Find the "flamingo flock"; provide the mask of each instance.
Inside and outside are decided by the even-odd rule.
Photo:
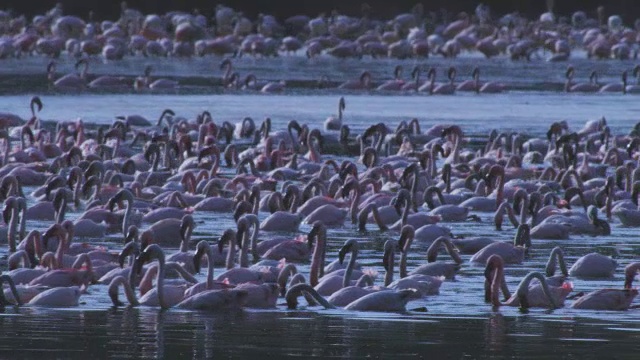
[[[0,10],[0,58],[34,56],[57,58],[61,56],[82,57],[99,57],[107,61],[116,61],[133,56],[186,58],[196,56],[251,56],[257,58],[284,56],[299,53],[311,58],[326,56],[338,58],[425,58],[432,56],[454,58],[464,53],[472,53],[488,58],[503,56],[515,60],[545,59],[552,62],[567,61],[578,51],[588,58],[625,60],[638,57],[638,24],[624,24],[621,14],[607,14],[605,6],[567,14],[556,13],[554,0],[548,0],[546,11],[537,18],[528,19],[516,12],[498,16],[485,4],[481,4],[471,11],[457,14],[427,8],[422,4],[417,4],[407,12],[388,18],[378,18],[371,6],[363,3],[360,14],[343,14],[334,9],[329,13],[296,15],[285,19],[262,13],[252,20],[241,11],[220,4],[206,11],[173,11],[163,14],[145,14],[121,2],[119,19],[99,19],[92,11],[85,17],[65,14],[62,3],[29,21],[26,16]]]
[[[472,69],[467,80],[456,82],[458,70],[454,65],[443,70],[423,64],[414,66],[409,79],[403,79],[403,65],[394,66],[393,78],[389,80],[375,81],[369,71],[363,71],[358,77],[344,81],[331,83],[322,79],[312,86],[321,89],[331,89],[352,93],[358,92],[408,94],[416,93],[432,95],[454,95],[458,93],[494,94],[509,91],[513,86],[505,82],[488,81],[484,82],[480,80],[481,69],[477,66]],[[68,93],[87,92],[85,91],[111,92],[115,91],[156,92],[178,91],[185,86],[179,80],[152,77],[153,66],[147,65],[138,77],[105,75],[97,76],[89,74],[90,59],[82,58],[75,63],[76,72],[59,76],[56,72],[57,65],[56,61],[50,61],[46,68],[48,81],[50,89]],[[568,93],[605,93],[636,94],[640,93],[640,64],[624,71],[620,74],[621,82],[598,83],[598,71],[590,71],[588,82],[575,81],[576,71],[573,65],[568,65],[564,74],[565,80],[563,90]],[[307,81],[287,87],[287,80],[274,81],[260,80],[251,72],[243,76],[235,69],[231,58],[226,58],[220,62],[219,68],[222,72],[217,82],[223,89],[237,93],[281,93],[290,88],[310,86]],[[325,129],[339,130],[343,114],[346,109],[346,103],[342,99],[339,103],[337,114],[326,120]],[[436,82],[440,71],[448,80],[444,83]],[[421,79],[424,71],[426,75],[426,81]]]
[[[512,296],[504,277],[511,265],[528,263],[539,240],[568,241],[575,236],[606,237],[623,227],[640,227],[638,163],[640,138],[637,125],[627,134],[613,135],[604,118],[588,121],[581,130],[571,129],[566,122],[553,122],[542,137],[493,130],[480,145],[471,145],[461,125],[439,123],[423,131],[417,118],[399,123],[395,129],[384,123],[373,124],[355,136],[349,129],[349,118],[344,116],[346,99],[339,98],[337,115],[329,116],[322,131],[311,124],[290,121],[286,130],[274,130],[268,117],[259,127],[249,116],[236,123],[218,122],[206,111],[189,120],[167,108],[154,123],[140,116],[117,115],[110,126],[92,127],[80,121],[59,123],[49,130],[39,118],[46,105],[39,97],[30,99],[31,118],[27,120],[15,114],[0,113],[1,136],[0,199],[3,203],[0,243],[6,244],[7,270],[1,274],[0,306],[79,307],[88,288],[104,286],[114,306],[134,306],[210,311],[250,308],[298,308],[303,295],[307,307],[361,311],[405,312],[409,302],[439,295],[441,288],[454,289],[462,285],[452,280],[472,267],[484,267],[484,301],[495,307],[506,306],[556,308],[566,306],[571,309],[630,310],[639,291],[632,287],[640,262],[621,263],[607,255],[587,251],[568,267],[562,247],[553,248],[546,267],[526,275]],[[370,257],[378,260],[385,277],[379,282],[378,272],[357,262],[362,245],[355,239],[346,240],[333,261],[327,249],[334,231],[344,228],[381,234],[385,245]],[[575,294],[572,280],[611,279],[620,273],[623,265],[624,286]],[[462,238],[453,234],[470,222],[481,221],[490,215],[495,224],[495,236]],[[226,219],[231,225],[220,234],[208,234],[194,244],[192,238],[200,219]],[[516,231],[511,243],[497,240],[505,229],[504,216]],[[410,268],[409,255],[425,248],[426,260]],[[119,239],[118,252],[97,244],[107,237]],[[205,266],[205,280],[197,279]]]

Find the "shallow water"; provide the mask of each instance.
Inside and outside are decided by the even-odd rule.
[[[0,352],[8,357],[85,357],[134,358],[149,357],[184,358],[292,356],[397,358],[401,355],[408,357],[462,358],[509,357],[526,358],[633,357],[637,348],[640,314],[635,310],[620,312],[581,311],[564,308],[551,311],[534,309],[525,315],[515,308],[503,307],[496,311],[483,302],[483,268],[468,264],[469,256],[463,256],[465,262],[456,280],[443,283],[440,295],[408,303],[409,310],[427,306],[428,312],[409,311],[405,314],[370,314],[312,308],[286,312],[283,305],[272,311],[247,310],[235,313],[214,314],[145,308],[112,308],[105,285],[92,285],[78,308],[61,310],[22,308],[9,308],[0,317]],[[259,95],[236,92],[209,94],[55,94],[47,90],[42,97],[45,107],[39,115],[46,120],[69,121],[80,117],[87,123],[110,124],[116,115],[141,114],[154,121],[164,108],[171,108],[179,115],[189,118],[209,109],[216,122],[228,120],[234,123],[249,115],[258,121],[270,116],[275,129],[281,129],[292,118],[319,128],[326,117],[335,113],[338,97],[344,95],[346,100],[345,122],[358,133],[371,124],[383,121],[394,128],[400,121],[418,117],[423,130],[437,123],[459,123],[467,135],[486,136],[491,129],[516,130],[540,137],[552,121],[567,120],[572,129],[577,130],[588,120],[605,116],[614,134],[627,133],[638,120],[638,97],[631,95],[607,94],[579,95],[532,89],[493,95],[459,94],[455,96],[442,96],[341,93],[332,90],[287,92],[282,95]],[[575,290],[586,292],[605,287],[621,288],[623,281],[622,269],[638,257],[640,241],[636,229],[622,227],[614,218],[611,236],[601,237],[572,236],[568,241],[535,240],[528,259],[521,265],[509,266],[505,274],[511,291],[528,271],[542,271],[550,249],[557,245],[563,246],[568,265],[587,252],[596,251],[618,259],[618,271],[613,279],[591,281],[572,279]],[[369,231],[360,234],[352,224],[328,231],[328,261],[335,259],[339,248],[346,239],[355,238],[361,243],[360,262],[382,274],[381,253],[385,240],[399,236],[394,232]],[[503,62],[481,62],[495,78],[535,83],[554,82],[561,84],[564,65],[509,63],[504,75],[498,72]],[[213,241],[233,222],[231,214],[196,213],[194,242],[203,239]],[[482,223],[454,223],[449,225],[456,236],[488,236],[504,240],[512,239],[515,232],[510,226],[500,233],[493,230],[492,214],[480,213]],[[323,65],[309,64],[311,76],[294,57],[279,65],[267,61],[262,71],[257,61],[254,71],[270,72],[275,67],[292,79],[312,79]],[[336,79],[369,67],[390,72],[391,62],[344,62],[317,59],[333,66],[330,70]],[[0,97],[0,109],[27,117],[29,96],[44,92],[26,90]],[[167,63],[161,68],[167,73],[194,76],[206,65],[207,59],[195,59],[191,65]],[[587,66],[606,67],[612,73],[630,67],[630,63],[610,62],[578,63],[586,71]],[[409,262],[410,269],[424,262],[426,246],[415,242]],[[108,239],[93,241],[119,250],[121,240],[112,234]],[[43,59],[31,59],[23,72],[34,75]],[[134,65],[126,62],[121,65],[109,64],[123,73],[134,75]],[[27,228],[45,229],[49,224],[28,222]],[[525,81],[515,76],[519,72],[537,75]],[[473,59],[460,59],[459,64],[470,67]],[[251,60],[243,60],[241,66],[251,67]],[[7,249],[1,246],[0,256],[6,257]],[[74,220],[80,213],[70,213],[67,218]],[[308,274],[308,264],[304,264],[301,272]],[[302,225],[300,231],[307,232],[310,226]],[[261,234],[263,240],[273,235]]]

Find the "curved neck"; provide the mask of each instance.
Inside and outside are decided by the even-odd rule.
[[[8,283],[9,286],[13,296],[18,306],[22,305],[22,302],[19,296],[17,289],[13,280],[10,276],[6,275],[2,275],[1,277],[0,275],[0,290],[3,286],[3,283]],[[5,305],[6,301],[4,294],[4,291],[0,291],[0,309],[3,309]]]
[[[118,299],[118,289],[121,284],[124,289],[127,300],[132,306],[138,306],[139,304],[138,300],[133,290],[128,281],[125,277],[121,276],[116,276],[111,282],[108,289],[108,292],[112,300],[113,304],[117,306],[122,305]]]
[[[323,231],[318,231],[318,235],[315,235],[316,239],[316,243],[312,257],[312,263],[310,268],[309,281],[312,286],[317,286],[319,278],[324,269],[324,251],[325,241]]]
[[[566,277],[569,275],[567,269],[562,249],[559,247],[557,247],[552,250],[549,259],[546,265],[545,270],[546,275],[550,277],[555,275],[556,265],[559,264],[562,275]]]
[[[529,307],[528,297],[529,287],[530,283],[534,278],[539,280],[543,290],[544,295],[546,296],[552,309],[559,307],[555,300],[551,294],[550,290],[545,277],[541,273],[537,272],[533,272],[528,274],[523,279],[518,286],[516,293],[520,302],[521,308],[526,309]]]
[[[504,201],[498,208],[495,214],[494,218],[496,230],[502,230],[502,225],[505,211],[506,212],[511,223],[517,228],[519,225],[519,223],[510,204]]]
[[[355,268],[358,252],[357,246],[352,246],[352,252],[345,272],[343,278],[343,282],[342,287],[346,287],[350,286],[351,278],[354,268]]]
[[[297,284],[292,287],[287,291],[286,296],[285,295],[289,309],[295,309],[297,305],[297,298],[304,292],[311,296],[314,300],[326,309],[335,309],[335,307],[331,304],[323,297],[310,285],[301,283],[302,284]]]
[[[78,256],[74,262],[72,266],[72,268],[76,269],[80,269],[84,264],[86,268],[86,270],[90,273],[94,272],[93,271],[91,259],[89,257],[87,253],[83,253]]]
[[[445,246],[448,253],[451,257],[457,264],[461,264],[463,262],[454,245],[448,238],[444,237],[440,237],[434,241],[427,251],[427,259],[429,263],[437,261],[437,253],[441,244]]]
[[[196,278],[191,274],[184,269],[179,263],[175,262],[166,262],[165,265],[165,269],[170,271],[172,270],[174,271],[187,282],[194,284],[198,282]]]
[[[488,282],[489,278],[486,278],[485,283],[485,301],[491,302],[493,306],[498,307],[502,305],[499,298],[500,291],[502,290],[504,298],[507,299],[511,297],[510,293],[506,285],[503,266],[502,265],[497,267],[492,270],[493,276],[490,283]]]
[[[384,286],[386,287],[393,282],[393,279],[395,267],[395,252],[392,247],[390,250],[385,253],[385,264],[386,262],[385,271]],[[402,274],[401,277],[402,279]]]
[[[407,263],[408,253],[410,249],[413,240],[413,236],[407,236],[404,245],[403,250],[401,253],[399,268],[400,266],[400,278],[404,278],[408,276],[407,267]]]

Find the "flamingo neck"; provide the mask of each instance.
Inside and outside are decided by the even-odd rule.
[[[153,265],[149,266],[146,271],[139,283],[139,290],[141,296],[145,294],[153,288],[153,276],[157,276],[159,265],[154,263]],[[133,282],[131,284],[133,287]],[[131,273],[133,274],[133,270]]]
[[[502,265],[493,270],[493,278],[491,284],[491,296],[490,300],[493,306],[498,307],[502,305],[499,298],[499,294],[501,289],[501,286],[504,281],[504,271]]]
[[[401,252],[400,263],[399,265],[400,269],[400,278],[404,278],[408,276],[407,269],[407,263],[408,253],[411,246],[413,240],[413,236],[408,236],[405,243],[403,251]]]
[[[8,239],[10,250],[12,253],[16,251],[16,238],[19,224],[18,219],[19,212],[15,205],[11,212],[11,216],[9,226],[8,235]]]
[[[354,268],[356,264],[357,254],[358,256],[358,250],[355,248],[353,248],[348,265],[343,277],[343,288],[346,287],[350,286],[351,278],[353,271]]]
[[[187,229],[182,239],[180,248],[180,252],[188,252],[188,246],[191,236],[191,230],[189,229]]]
[[[229,244],[226,262],[226,269],[230,269],[234,268],[235,264],[235,257],[236,249],[235,251],[236,244],[235,239],[235,235],[231,236],[232,240],[229,240]]]
[[[206,254],[207,256],[208,268],[206,282],[206,288],[210,290],[213,289],[214,279],[214,262],[213,251],[209,248]]]
[[[542,287],[544,295],[546,296],[549,302],[551,308],[555,308],[559,307],[555,298],[551,294],[550,290],[545,277],[541,273],[537,272],[533,272],[528,274],[523,279],[518,286],[516,293],[519,299],[521,308],[525,309],[529,307],[528,297],[529,289],[530,282],[534,279],[538,279]]]
[[[242,243],[240,255],[240,267],[246,268],[248,266],[249,260],[248,262],[249,241],[250,241],[247,227],[245,227],[242,231]]]
[[[395,265],[395,252],[393,251],[389,251],[387,255],[387,267],[385,273],[384,286],[386,287],[393,282],[394,273]],[[404,256],[404,253],[401,255]],[[402,279],[402,274],[401,277]]]
[[[411,207],[411,199],[410,195],[409,197],[405,199],[405,204],[402,215],[401,221],[401,225],[403,226],[407,224],[409,212]]]
[[[129,303],[134,306],[140,305],[134,291],[128,282],[125,277],[121,277],[118,279],[122,279],[121,282],[122,283],[124,288],[125,294]]]
[[[310,268],[309,281],[312,287],[318,285],[318,280],[324,270],[325,242],[323,231],[319,231],[316,235],[316,242],[313,253],[312,258],[312,263]]]
[[[257,244],[259,229],[259,224],[255,223],[251,224],[253,225],[253,229],[251,239],[251,252],[255,263],[259,260],[259,254],[257,248]]]
[[[55,254],[55,259],[57,263],[57,267],[59,268],[63,268],[63,265],[64,253],[66,249],[66,236],[59,236],[59,240],[58,247]]]
[[[520,211],[520,223],[522,224],[526,223],[527,218],[527,214],[528,206],[529,202],[527,198],[525,198],[527,197],[523,198]]]
[[[457,264],[461,264],[463,261],[460,256],[454,245],[452,244],[450,240],[446,239],[444,242],[445,245],[448,253],[451,257]]]
[[[159,267],[156,279],[157,292],[158,296],[159,303],[161,308],[166,309],[168,307],[165,301],[164,294],[164,288],[165,266],[165,262],[163,257],[158,257]]]
[[[352,191],[353,194],[352,201],[350,208],[350,212],[352,224],[355,224],[357,221],[357,215],[358,211],[357,211],[360,201],[360,192],[358,188],[354,188],[360,186],[357,183]]]
[[[498,179],[499,179],[497,188],[496,203],[498,207],[503,201],[504,199],[503,191],[504,193],[504,175],[500,175]]]
[[[127,231],[129,227],[131,221],[130,219],[132,214],[133,208],[133,204],[131,200],[129,200],[125,209],[123,221],[123,226],[122,230],[124,235],[126,236]],[[97,187],[96,194],[97,195],[99,191],[99,188],[98,189]],[[99,181],[98,183],[98,187],[100,186]]]

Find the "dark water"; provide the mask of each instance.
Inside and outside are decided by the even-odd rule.
[[[278,357],[439,358],[637,358],[640,313],[636,310],[621,312],[582,311],[564,308],[551,311],[535,309],[525,314],[514,308],[493,309],[483,302],[483,269],[465,262],[456,280],[443,283],[440,294],[409,303],[408,309],[427,308],[427,312],[409,311],[404,314],[374,314],[310,308],[287,312],[282,304],[270,311],[249,310],[220,314],[146,308],[112,308],[105,285],[92,285],[78,308],[61,310],[10,307],[0,317],[0,358],[212,358]],[[461,94],[437,98],[422,95],[346,94],[345,122],[358,131],[381,120],[394,127],[399,121],[417,117],[423,128],[439,123],[458,123],[468,134],[487,134],[491,129],[516,130],[535,135],[543,134],[550,122],[566,119],[575,131],[587,120],[605,116],[614,134],[625,133],[638,121],[638,98],[632,95],[608,94],[579,95],[562,93],[531,85],[531,89],[492,95]],[[45,80],[36,80],[44,59],[29,59],[24,67],[18,63],[3,63],[0,77],[19,78],[18,70],[30,79],[24,87],[15,91],[2,84],[0,92],[15,94],[0,96],[0,109],[27,117],[29,95],[43,94],[42,119],[67,121],[82,117],[85,122],[109,124],[116,115],[139,114],[155,119],[164,108],[170,107],[187,119],[209,109],[216,121],[238,121],[247,115],[259,120],[270,115],[277,129],[293,118],[320,127],[326,117],[336,112],[337,99],[344,94],[333,91],[298,93],[294,90],[283,95],[255,95],[233,92],[219,95],[178,93],[168,94],[57,94],[47,90]],[[624,266],[637,259],[640,249],[637,229],[623,228],[616,218],[612,220],[612,236],[600,237],[573,236],[567,241],[535,240],[526,263],[506,268],[507,281],[512,291],[526,272],[543,269],[551,247],[562,245],[569,265],[582,255],[594,251],[613,256],[620,263],[615,278],[597,281],[573,280],[575,291],[591,291],[602,287],[622,287]],[[243,60],[238,67],[274,78],[284,73],[288,79],[312,79],[328,71],[331,78],[341,78],[367,67],[381,74],[391,72],[392,62],[343,62],[326,59],[304,65],[296,58],[274,63]],[[456,65],[470,67],[478,61],[490,79],[525,84],[561,84],[564,65],[460,59]],[[350,224],[328,231],[328,260],[333,260],[345,239],[356,238],[361,243],[360,263],[382,274],[381,254],[384,241],[399,234],[372,230],[361,234]],[[213,240],[234,223],[231,214],[196,213],[194,240]],[[448,224],[457,236],[487,236],[503,240],[513,239],[513,227],[496,233],[491,222],[493,214],[480,213],[483,222]],[[198,72],[214,63],[209,59],[196,59],[192,62],[162,63],[161,70],[172,76],[185,76],[208,80]],[[610,77],[634,64],[618,62],[580,62],[581,71],[591,67],[606,69]],[[145,64],[141,61],[107,65],[116,72],[133,75]],[[425,261],[426,246],[417,243],[409,258],[409,270]],[[106,239],[90,240],[117,250],[121,240],[114,235]],[[28,222],[27,229],[45,229],[49,223]],[[68,214],[69,220],[79,217],[79,212]],[[7,247],[1,246],[0,256],[6,256]],[[302,273],[308,273],[308,264],[302,265]],[[261,240],[273,236],[262,233]],[[301,232],[310,230],[303,224]]]
[[[106,358],[123,359],[150,358],[263,358],[267,357],[378,358],[485,358],[502,357],[515,358],[637,358],[637,340],[640,327],[633,321],[619,323],[598,319],[584,319],[568,316],[561,317],[550,314],[509,315],[489,312],[475,317],[450,317],[416,314],[373,317],[335,312],[314,313],[295,311],[247,311],[225,314],[212,314],[130,308],[95,311],[37,311],[22,309],[18,313],[0,317],[0,328],[3,334],[0,344],[3,358]]]

